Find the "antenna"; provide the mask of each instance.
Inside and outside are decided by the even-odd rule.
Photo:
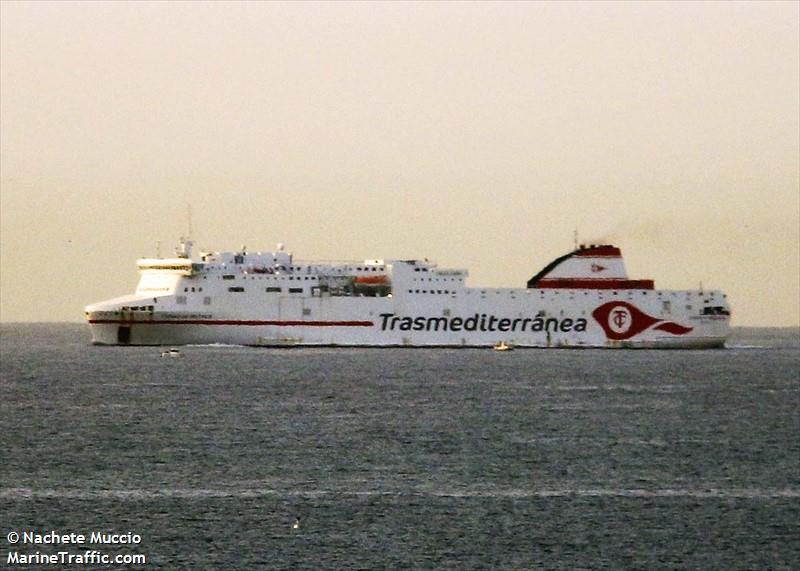
[[[192,228],[192,211],[191,204],[187,204],[187,210],[188,230],[187,239],[190,239],[193,233]]]
[[[573,233],[574,249],[575,250],[579,249],[578,248],[578,232],[577,228],[575,228]]]

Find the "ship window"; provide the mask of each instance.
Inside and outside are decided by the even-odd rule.
[[[224,280],[231,280],[235,279],[235,276],[233,275],[223,275],[222,278]]]
[[[415,289],[415,293],[418,293],[416,294],[420,293],[420,291],[418,288],[416,291]]]
[[[228,290],[230,292],[243,292],[245,291],[244,287],[239,286],[235,286],[233,287],[229,287]]]
[[[176,304],[186,304],[186,296],[176,296]]]
[[[303,308],[303,312],[302,312],[304,316],[312,315],[311,314],[311,309],[309,308]]]
[[[281,291],[281,287],[267,287],[266,290],[266,292],[271,293],[280,293]]]
[[[289,288],[289,293],[301,293],[303,292],[303,288]]]
[[[211,297],[209,296],[205,296],[203,300],[204,305],[211,305]]]

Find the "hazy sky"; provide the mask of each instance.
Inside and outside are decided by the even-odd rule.
[[[800,317],[800,6],[797,2],[707,3],[246,3],[2,2],[0,17],[1,208],[0,317],[3,321],[80,321],[84,304],[129,293],[136,287],[135,258],[168,250],[186,230],[186,205],[192,203],[195,239],[202,248],[268,250],[281,241],[301,259],[429,257],[442,265],[470,268],[472,285],[520,287],[547,262],[571,249],[575,227],[586,241],[612,241],[623,249],[632,278],[654,278],[662,288],[721,288],[730,295],[736,325],[799,325]]]

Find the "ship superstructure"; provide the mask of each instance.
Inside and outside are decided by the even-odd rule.
[[[444,269],[426,260],[371,259],[358,262],[300,262],[280,246],[273,252],[202,252],[197,260],[192,259],[192,242],[183,239],[174,258],[145,258],[136,262],[141,276],[134,294],[87,306],[86,313],[95,343],[118,345],[165,345],[227,343],[262,346],[401,346],[486,347],[504,343],[518,347],[602,347],[703,348],[723,346],[729,332],[730,310],[725,293],[714,290],[656,291],[653,280],[635,280],[628,277],[620,249],[611,245],[584,245],[555,260],[531,278],[525,288],[479,288],[466,286],[467,269]]]

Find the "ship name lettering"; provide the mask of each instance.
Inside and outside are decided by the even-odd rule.
[[[588,321],[584,318],[566,318],[560,319],[552,317],[518,318],[499,318],[495,315],[475,314],[469,317],[431,317],[419,316],[415,317],[399,316],[392,313],[380,313],[382,331],[445,331],[492,332],[496,331],[509,332],[523,331],[540,332],[568,332],[572,331],[579,332],[586,331]]]

